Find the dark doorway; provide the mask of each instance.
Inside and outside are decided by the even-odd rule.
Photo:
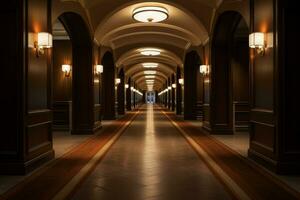
[[[94,103],[93,80],[93,53],[92,38],[89,31],[88,27],[80,15],[71,12],[67,12],[59,16],[59,20],[63,25],[69,36],[72,46],[72,114],[72,134],[94,134]]]
[[[52,82],[52,100],[53,120],[53,124],[52,131],[72,131],[72,116],[71,112],[72,108],[72,44],[69,36],[61,22],[57,19],[53,26],[53,51]],[[69,70],[69,72],[67,71],[64,72],[63,70]]]
[[[106,52],[103,57],[102,59],[103,71],[102,85],[103,85],[102,89],[102,93],[103,117],[104,120],[112,120],[116,118],[115,107],[115,68],[113,56],[111,52]]]
[[[211,98],[211,128],[213,134],[232,134],[236,131],[248,131],[249,127],[249,50],[248,43],[249,29],[244,19],[239,13],[232,11],[228,11],[220,15],[217,21],[214,32],[212,42],[211,63],[212,61],[212,75],[211,73],[212,80],[211,87],[212,91]]]
[[[199,67],[202,62],[197,52],[196,51],[192,51],[188,53],[187,54],[185,58],[184,69],[184,119],[187,120],[196,120],[197,118],[197,113],[196,109],[197,103],[197,76],[199,72]]]

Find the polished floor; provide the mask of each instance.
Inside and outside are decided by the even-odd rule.
[[[163,113],[156,109],[151,105],[144,106],[144,108],[109,151],[100,163],[96,166],[94,170],[76,191],[73,197],[74,200],[88,199],[115,200],[121,199],[140,200],[144,199],[153,200],[203,199],[222,200],[231,199],[231,197],[219,181],[180,134]]]

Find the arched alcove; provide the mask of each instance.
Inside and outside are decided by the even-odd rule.
[[[119,116],[120,115],[124,115],[125,113],[125,75],[124,70],[125,69],[121,68],[118,74],[118,78],[120,78],[120,82],[121,81],[117,88],[117,93],[118,109],[117,107],[118,111]]]
[[[106,120],[111,120],[115,119],[115,66],[114,62],[113,55],[112,53],[108,51],[104,55],[102,59],[103,71],[102,86],[102,99],[103,119]]]
[[[59,16],[58,18],[65,28],[70,38],[72,45],[72,134],[93,134],[94,130],[94,111],[93,76],[93,55],[92,38],[90,34],[89,29],[85,22],[80,15],[72,12],[66,12]]]
[[[202,62],[197,52],[196,51],[192,51],[188,53],[187,53],[185,58],[184,67],[184,119],[189,120],[196,120],[196,116],[197,90],[197,75],[199,67]]]
[[[238,12],[232,11],[226,11],[219,16],[213,33],[211,51],[211,79],[211,100],[210,104],[211,108],[211,125],[212,133],[217,134],[232,134],[236,128],[240,130],[248,130],[249,124],[249,52],[248,41],[249,29],[244,19]]]

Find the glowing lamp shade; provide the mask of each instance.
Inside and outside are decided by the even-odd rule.
[[[133,11],[133,19],[135,19],[137,21],[146,23],[153,22],[161,22],[167,19],[168,17],[168,10],[162,7],[150,6],[145,6],[147,7],[142,7],[138,8]]]
[[[172,89],[170,85],[168,88],[168,90],[171,90]]]
[[[154,79],[155,77],[155,75],[148,75],[144,77],[147,79]]]
[[[144,71],[144,74],[149,75],[155,75],[156,73],[156,71],[152,71],[151,70],[147,71]]]
[[[265,44],[265,34],[261,32],[253,32],[255,33],[251,33],[249,36],[249,47],[252,48],[264,48]]]
[[[70,75],[71,69],[71,65],[65,64],[64,65],[63,63],[62,68],[63,73],[64,71],[65,77],[69,77]]]
[[[172,88],[176,89],[174,88],[176,88],[176,84],[172,84]]]
[[[145,56],[156,56],[160,55],[161,51],[158,49],[151,48],[147,48],[142,50],[141,49],[140,53]]]
[[[37,44],[39,48],[51,48],[53,45],[52,35],[50,33],[44,32],[40,32],[38,33],[37,34]]]
[[[96,65],[96,73],[99,74],[103,73],[103,65]]]
[[[158,63],[144,63],[142,64],[144,68],[157,68],[158,67]]]
[[[183,85],[184,83],[184,79],[182,78],[181,77],[178,81],[180,85]]]
[[[207,65],[200,65],[199,69],[201,74],[205,75],[208,74],[209,74],[209,66]]]
[[[121,79],[120,78],[116,78],[115,81],[116,86],[117,85],[121,83]]]
[[[125,84],[125,88],[128,89],[129,87],[129,85],[127,84]]]

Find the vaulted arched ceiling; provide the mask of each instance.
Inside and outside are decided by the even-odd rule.
[[[171,75],[176,72],[176,68],[182,66],[184,55],[187,49],[192,46],[198,46],[204,43],[208,40],[208,31],[210,28],[215,9],[221,4],[222,0],[174,0],[170,1],[164,0],[147,1],[135,0],[131,1],[125,0],[63,0],[66,1],[75,1],[80,3],[87,12],[87,15],[94,30],[94,36],[99,45],[113,49],[116,65],[118,68],[123,67],[125,70],[125,74],[138,84],[140,88],[146,89],[146,77],[143,71],[148,70],[141,65],[146,62],[158,63],[158,67],[150,70],[156,70],[154,88],[162,89],[165,82]],[[167,20],[157,23],[144,23],[133,20],[132,14],[135,9],[144,6],[158,6],[167,9],[169,15]],[[162,54],[155,56],[145,56],[140,53],[145,48],[154,48],[160,50]]]

